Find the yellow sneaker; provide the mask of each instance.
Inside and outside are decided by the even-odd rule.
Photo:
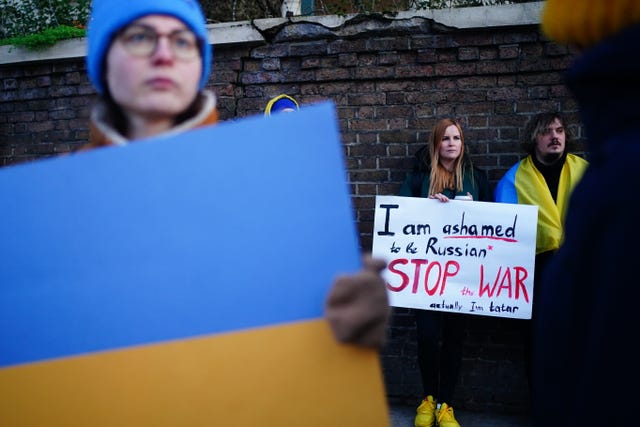
[[[424,399],[416,410],[417,414],[415,418],[414,423],[415,427],[430,427],[434,426],[436,404],[433,398],[433,396],[429,395]]]
[[[443,403],[440,408],[436,412],[436,416],[439,427],[460,427],[460,425],[455,418],[453,408],[449,406],[445,403]]]

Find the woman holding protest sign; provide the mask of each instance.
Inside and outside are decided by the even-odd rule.
[[[416,427],[431,427],[436,423],[443,427],[460,427],[455,418],[451,404],[461,365],[463,344],[466,322],[465,314],[457,314],[415,309],[418,351],[418,359],[423,389],[425,396],[418,408],[414,423]],[[464,136],[460,124],[454,119],[446,118],[438,121],[433,127],[428,145],[421,148],[416,154],[416,160],[413,170],[409,172],[401,187],[399,196],[426,197],[448,203],[450,199],[492,201],[491,193],[486,173],[474,166],[465,152]]]
[[[88,51],[86,59],[89,77],[100,97],[91,114],[90,140],[81,150],[127,144],[140,139],[163,135],[174,135],[218,122],[215,94],[203,89],[209,77],[213,51],[207,39],[206,21],[200,5],[194,0],[93,0],[88,28]],[[390,311],[384,282],[379,274],[386,263],[365,256],[363,269],[355,274],[337,277],[326,301],[326,316],[338,341],[377,348],[384,344]]]

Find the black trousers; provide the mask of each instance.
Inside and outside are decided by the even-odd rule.
[[[417,337],[418,364],[420,370],[424,396],[431,395],[439,402],[451,405],[461,366],[464,341],[468,316],[464,314],[458,314],[416,309],[415,314]]]

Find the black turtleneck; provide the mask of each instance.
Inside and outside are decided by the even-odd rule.
[[[543,176],[554,201],[556,202],[560,176],[563,167],[566,159],[566,151],[557,161],[550,165],[546,165],[540,162],[534,154],[531,155],[534,164]]]

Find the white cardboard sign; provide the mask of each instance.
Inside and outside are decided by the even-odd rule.
[[[391,306],[490,316],[530,319],[532,306],[537,218],[538,206],[453,200],[446,203],[433,199],[393,196],[377,196],[376,201],[373,236],[373,256],[387,260],[387,267],[384,273]]]

